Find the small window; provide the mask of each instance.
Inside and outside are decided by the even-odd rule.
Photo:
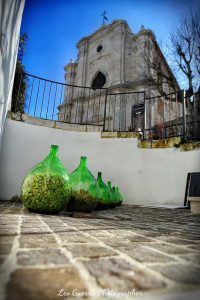
[[[98,73],[94,79],[92,84],[92,88],[95,89],[101,88],[105,85],[106,81],[106,77],[105,76],[102,72],[98,72]]]
[[[97,47],[97,52],[100,53],[102,51],[103,47],[104,46],[100,45]]]

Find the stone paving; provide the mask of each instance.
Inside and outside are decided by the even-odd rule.
[[[135,298],[148,299],[200,299],[200,215],[192,215],[188,209],[171,209],[124,205],[115,209],[103,211],[96,211],[90,214],[72,213],[63,213],[56,215],[33,214],[24,209],[21,203],[0,201],[0,261],[1,267],[0,280],[1,286],[0,299],[24,300],[72,299],[76,298],[97,299],[131,299]]]

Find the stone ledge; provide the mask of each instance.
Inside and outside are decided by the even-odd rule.
[[[55,124],[55,128],[60,129],[71,131],[89,132],[101,132],[102,130],[102,126],[85,125],[74,124],[70,124],[61,122],[57,122],[56,120]]]
[[[137,139],[141,138],[141,137],[140,133],[134,132],[102,132],[101,134],[101,138],[139,138]]]
[[[24,122],[29,124],[42,126],[46,127],[59,129],[71,131],[88,132],[101,132],[102,130],[102,126],[85,125],[73,124],[65,123],[57,121],[47,120],[35,117],[32,117],[26,114],[18,113],[20,112],[14,113],[10,111],[9,111],[6,117],[12,120]]]
[[[55,121],[52,121],[39,118],[29,116],[25,114],[22,114],[22,121],[26,123],[28,123],[34,125],[44,126],[46,127],[55,128]]]
[[[117,138],[117,132],[102,132],[101,134],[101,138]]]
[[[12,120],[21,121],[22,121],[22,114],[18,112],[16,113],[10,112],[12,111],[8,111],[7,114],[7,118]]]
[[[180,147],[181,151],[187,151],[200,150],[200,143],[199,141],[197,142],[192,142],[181,144]]]
[[[148,141],[146,140],[141,140],[141,134],[137,132],[103,132],[103,126],[86,125],[72,124],[55,121],[47,120],[35,117],[32,117],[26,114],[18,113],[20,112],[14,113],[8,110],[7,118],[12,120],[24,122],[29,124],[47,127],[52,128],[60,129],[69,131],[88,132],[101,132],[101,138],[138,138],[138,148],[143,149],[157,149],[162,148],[162,149],[175,147],[180,149],[182,151],[187,151],[200,150],[200,141],[181,144],[181,137],[176,137],[164,139]]]
[[[144,149],[167,148],[172,148],[177,146],[175,145],[179,145],[181,141],[181,137],[175,137],[171,138],[156,140],[149,141],[145,140],[139,140],[138,143],[138,148]]]

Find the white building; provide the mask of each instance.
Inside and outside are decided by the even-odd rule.
[[[136,34],[132,32],[126,21],[122,20],[114,20],[112,24],[103,26],[89,36],[81,39],[77,44],[78,52],[78,57],[76,61],[68,63],[64,68],[66,72],[65,77],[66,82],[69,86],[65,90],[64,104],[59,107],[59,119],[65,122],[103,124],[104,112],[109,127],[115,130],[119,125],[121,130],[136,130],[141,127],[144,119],[143,112],[144,97],[148,98],[163,94],[168,94],[180,90],[179,86],[168,65],[156,41],[155,35],[151,30],[141,27],[140,31]],[[150,102],[146,101],[146,122],[151,126],[160,123],[169,121],[169,119],[178,118],[181,110],[179,99],[174,99],[169,103],[171,99],[162,97]],[[106,112],[105,111],[105,87],[108,94]],[[115,93],[127,93],[118,95]]]

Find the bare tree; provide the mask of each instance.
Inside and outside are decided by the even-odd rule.
[[[177,89],[178,85],[174,76],[169,66],[166,61],[165,57],[159,47],[156,41],[153,41],[153,45],[152,49],[149,53],[145,52],[143,58],[144,63],[145,61],[146,68],[145,73],[145,77],[149,77],[150,81],[150,85],[155,86],[156,86],[160,94],[161,95],[165,95],[173,90],[174,91],[178,90]],[[166,86],[168,87],[166,90]]]
[[[174,62],[177,67],[178,71],[181,71],[184,76],[186,77],[187,81],[188,95],[190,95],[195,91],[199,89],[200,85],[200,79],[199,81],[200,73],[200,9],[194,13],[190,11],[189,13],[181,18],[180,23],[176,26],[174,26],[170,33],[171,48],[172,52],[172,57]]]
[[[156,88],[160,95],[166,95],[172,92],[178,91],[180,89],[175,77],[165,58],[165,56],[159,46],[153,34],[149,34],[148,40],[145,43],[144,50],[141,56],[140,66],[142,70],[142,77],[148,80],[148,85],[152,87],[152,88]]]

